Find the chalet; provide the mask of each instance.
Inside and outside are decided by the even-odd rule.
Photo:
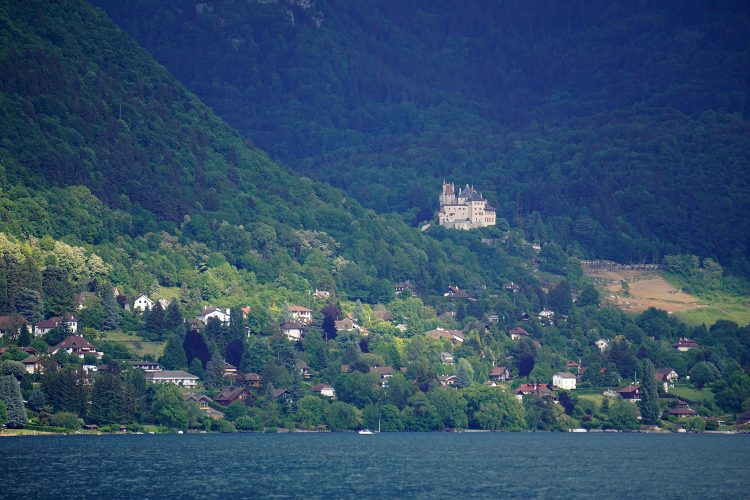
[[[130,363],[132,367],[148,372],[161,371],[162,369],[161,365],[155,362],[149,361],[135,361]]]
[[[35,323],[33,326],[33,332],[35,337],[41,337],[51,330],[65,325],[71,333],[77,333],[78,323],[77,318],[66,312],[62,317],[53,317],[43,321]]]
[[[331,295],[329,291],[321,290],[317,290],[317,288],[313,294],[313,297],[319,300],[327,300],[331,297],[329,296]]]
[[[569,369],[576,369],[576,370],[580,368],[580,364],[574,361],[570,360],[569,359],[566,363],[566,367]]]
[[[530,321],[530,315],[527,313],[525,312],[520,315],[519,316],[519,321],[526,322]]]
[[[306,328],[306,324],[299,322],[292,322],[288,321],[288,322],[281,323],[280,328],[283,334],[290,340],[294,341],[298,341],[302,339]]]
[[[442,352],[440,353],[441,361],[443,364],[453,364],[454,362],[454,358],[452,354],[448,352]]]
[[[489,375],[490,380],[497,381],[507,381],[511,379],[511,375],[509,370],[503,366],[494,367],[490,370]]]
[[[655,376],[656,380],[662,383],[665,391],[666,392],[670,386],[674,388],[674,383],[680,378],[676,371],[670,368],[661,368],[657,370]]]
[[[223,373],[224,377],[228,377],[232,378],[237,376],[238,370],[235,366],[231,364],[226,361],[224,361],[224,369]]]
[[[510,329],[508,333],[512,340],[516,341],[521,339],[522,338],[526,338],[530,337],[530,335],[528,331],[527,332],[524,328],[518,327],[514,327],[516,328]]]
[[[93,292],[83,291],[76,294],[76,306],[78,310],[82,310],[86,308],[88,303],[95,299],[96,299],[97,295]]]
[[[688,407],[683,406],[679,406],[674,408],[670,408],[669,413],[670,416],[673,416],[679,419],[684,418],[697,416],[697,412]]]
[[[454,386],[458,383],[458,379],[456,375],[445,375],[447,376],[442,376],[438,377],[438,380],[441,386]]]
[[[257,388],[261,388],[262,376],[256,373],[247,373],[240,378],[244,383],[248,387]]]
[[[522,399],[523,396],[534,395],[542,397],[551,395],[551,389],[548,384],[542,384],[534,383],[532,384],[529,383],[525,384],[521,384],[514,392],[518,399]]]
[[[218,419],[224,418],[224,414],[208,405],[214,400],[203,394],[195,393],[186,393],[184,396],[187,401],[197,404],[201,412],[206,416],[211,418]]]
[[[465,337],[463,331],[459,330],[454,330],[439,328],[426,332],[426,336],[438,341],[443,339],[447,340],[454,346],[460,343],[464,343]]]
[[[287,389],[281,388],[283,389],[274,389],[271,396],[275,399],[280,399],[287,404],[291,404],[293,400],[293,397],[290,391]]]
[[[198,318],[205,324],[207,324],[208,320],[212,318],[216,318],[220,322],[223,324],[229,324],[230,320],[230,309],[222,309],[215,307],[211,306],[204,309],[202,313]]]
[[[568,372],[559,372],[553,375],[553,386],[565,390],[576,390],[576,376]]]
[[[355,322],[350,318],[348,317],[341,320],[336,320],[334,323],[337,332],[356,332],[362,335],[367,336],[370,332],[366,328],[361,326]]]
[[[413,284],[408,281],[407,281],[396,284],[394,288],[395,294],[398,295],[405,291],[409,291],[410,293],[414,294],[416,290],[416,288]]]
[[[323,384],[318,384],[313,386],[311,390],[313,393],[332,398],[335,398],[335,389],[329,385]]]
[[[244,402],[251,395],[245,389],[244,387],[235,387],[227,387],[223,389],[214,397],[214,401],[224,406],[228,406],[237,401]]]
[[[624,400],[632,402],[637,402],[641,400],[640,391],[640,385],[629,385],[615,392]]]
[[[677,343],[672,345],[673,349],[680,352],[686,352],[692,349],[700,347],[700,345],[694,340],[686,338],[680,338]]]
[[[145,375],[145,381],[153,383],[160,383],[165,384],[170,383],[182,387],[196,387],[199,377],[181,370],[160,370],[162,371],[146,372]]]
[[[381,381],[381,386],[385,387],[386,383],[387,383],[387,379],[393,376],[393,368],[389,366],[380,367],[374,366],[376,367],[370,367],[370,373],[376,373],[380,375]]]
[[[146,295],[142,294],[136,298],[132,306],[134,311],[138,310],[142,312],[147,310],[151,310],[155,306],[155,302]]]
[[[48,349],[49,354],[53,355],[62,350],[63,350],[69,354],[74,354],[83,359],[86,354],[90,354],[100,358],[103,356],[103,352],[97,351],[95,346],[82,337],[71,335],[55,346]]]
[[[464,290],[462,290],[457,286],[449,286],[448,291],[443,294],[443,296],[456,300],[462,300],[471,298],[470,294]]]
[[[303,378],[308,379],[312,378],[312,371],[304,360],[299,359],[295,361],[295,367],[299,371]]]
[[[294,320],[306,323],[310,323],[312,320],[312,310],[301,306],[295,305],[289,305],[288,309],[291,315]]]
[[[32,374],[39,373],[43,373],[43,369],[42,358],[35,355],[31,355],[21,361],[24,366],[27,373]]]
[[[13,349],[17,349],[18,351],[26,353],[28,355],[37,355],[40,353],[32,347],[22,347],[24,346],[18,347],[12,346],[10,347],[6,346],[2,346],[0,349],[0,355],[5,354],[8,350]]]
[[[15,338],[19,334],[22,327],[28,323],[23,316],[17,315],[7,315],[5,316],[0,316],[0,338],[7,336]]]
[[[595,346],[599,349],[600,352],[604,352],[608,347],[608,341],[603,339],[598,339],[598,340],[594,342]]]
[[[555,314],[554,311],[545,308],[537,314],[538,318],[542,324],[547,325],[551,324],[553,322]]]

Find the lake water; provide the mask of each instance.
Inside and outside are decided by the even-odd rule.
[[[55,436],[0,438],[0,498],[24,499],[29,498],[256,498],[279,497],[332,498],[680,498],[750,498],[750,435],[698,435],[513,433],[435,433],[413,434],[384,433],[374,434],[288,434]]]

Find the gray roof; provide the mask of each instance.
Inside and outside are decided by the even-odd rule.
[[[144,375],[146,379],[156,379],[160,380],[173,379],[190,379],[197,380],[200,378],[185,371],[179,370],[161,370],[163,371],[152,372],[148,372]]]

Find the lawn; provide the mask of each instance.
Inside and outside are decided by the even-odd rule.
[[[674,388],[670,388],[669,393],[679,397],[683,397],[692,401],[705,402],[712,402],[714,399],[714,393],[710,390],[705,388],[701,390],[691,386],[681,384],[677,384]]]
[[[158,359],[164,352],[164,342],[156,342],[146,341],[141,337],[133,333],[116,330],[107,332],[106,333],[103,340],[111,342],[122,343],[135,358],[142,358],[146,355],[151,355],[154,359]]]
[[[743,299],[747,300],[747,296],[741,298],[726,298],[722,303],[711,303],[699,309],[677,313],[674,315],[679,319],[689,325],[696,326],[703,324],[709,326],[721,319],[733,321],[742,326],[750,324],[750,305],[741,303],[739,299]]]
[[[160,287],[159,293],[161,297],[167,300],[174,300],[179,298],[180,292],[180,287]]]

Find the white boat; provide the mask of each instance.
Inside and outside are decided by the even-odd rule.
[[[367,429],[363,429],[358,431],[358,434],[373,434],[375,433],[371,430]]]

